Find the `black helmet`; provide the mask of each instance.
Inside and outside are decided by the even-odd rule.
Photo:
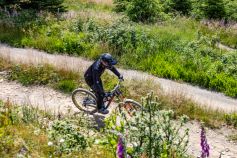
[[[114,59],[113,59],[112,55],[108,53],[105,53],[101,55],[100,59],[105,62],[106,62],[111,66],[112,65],[116,65],[117,63],[118,62]]]

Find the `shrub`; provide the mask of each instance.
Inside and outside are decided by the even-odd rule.
[[[11,11],[15,9],[25,9],[38,11],[42,10],[46,10],[51,12],[64,11],[65,11],[65,7],[61,4],[65,1],[63,0],[26,0],[22,1],[18,0],[8,1],[4,0],[0,2],[0,7],[4,7],[5,6]]]
[[[189,15],[190,12],[192,8],[192,4],[190,0],[172,0],[173,5],[172,6],[173,9],[179,12],[184,15]]]
[[[57,152],[62,153],[67,153],[75,151],[79,151],[83,150],[88,146],[86,138],[80,133],[78,131],[78,127],[71,122],[67,120],[59,121],[61,120],[58,120],[54,121],[52,126],[49,130],[48,132],[49,140],[52,141],[52,144],[55,145]]]
[[[52,67],[47,65],[47,66],[28,67],[27,66],[19,65],[17,65],[13,67],[9,77],[9,79],[13,80],[17,80],[24,85],[41,84],[45,85],[51,83],[55,82],[59,80],[59,78]]]
[[[188,128],[183,135],[179,135],[179,130],[183,127],[183,123],[186,122],[187,117],[182,117],[181,116],[182,120],[179,124],[172,122],[174,115],[173,111],[159,111],[159,103],[154,98],[152,94],[147,96],[143,103],[143,110],[135,113],[137,114],[131,118],[128,122],[122,122],[121,116],[123,119],[123,114],[119,117],[120,123],[116,122],[118,115],[114,115],[109,119],[107,121],[107,127],[109,131],[116,131],[122,133],[126,139],[127,151],[130,154],[136,157],[139,157],[146,154],[146,157],[178,157],[182,158],[187,156],[185,152],[187,147]],[[109,133],[107,138],[112,146],[116,147],[117,136]]]
[[[58,89],[66,93],[69,93],[73,91],[77,86],[76,82],[73,80],[63,80],[59,81],[59,82],[57,86],[57,90]]]
[[[235,0],[224,0],[225,7],[226,13],[226,17],[228,20],[232,20],[237,21],[237,1]]]
[[[131,0],[128,4],[126,9],[126,13],[131,20],[137,22],[151,22],[155,21],[158,16],[159,11],[158,2],[155,0]]]
[[[225,9],[224,5],[223,0],[204,0],[200,1],[196,1],[196,4],[194,6],[196,11],[196,15],[197,14],[201,17],[205,17],[209,19],[223,19],[221,18],[225,17]]]
[[[113,0],[114,5],[115,3],[114,11],[119,12],[125,12],[126,11],[126,7],[129,1],[130,0]]]
[[[237,127],[237,114],[235,113],[231,114],[226,114],[225,116],[225,120],[227,124],[227,125],[231,125],[235,127]]]
[[[37,108],[33,108],[32,106],[28,105],[23,105],[21,110],[22,112],[22,120],[24,123],[28,123],[37,122],[39,117],[38,110]]]

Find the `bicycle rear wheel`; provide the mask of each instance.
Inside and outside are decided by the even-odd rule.
[[[72,93],[72,100],[75,106],[80,110],[86,112],[90,114],[92,114],[96,112],[97,112],[97,108],[96,97],[93,93],[85,89],[79,88],[75,90]]]

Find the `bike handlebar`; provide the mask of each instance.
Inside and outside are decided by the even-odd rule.
[[[117,90],[120,86],[121,82],[125,81],[123,79],[119,79],[119,82],[118,80],[117,84],[111,92],[113,92]]]

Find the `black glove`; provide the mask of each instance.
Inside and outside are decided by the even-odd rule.
[[[123,75],[120,75],[118,78],[123,81],[124,81]]]

